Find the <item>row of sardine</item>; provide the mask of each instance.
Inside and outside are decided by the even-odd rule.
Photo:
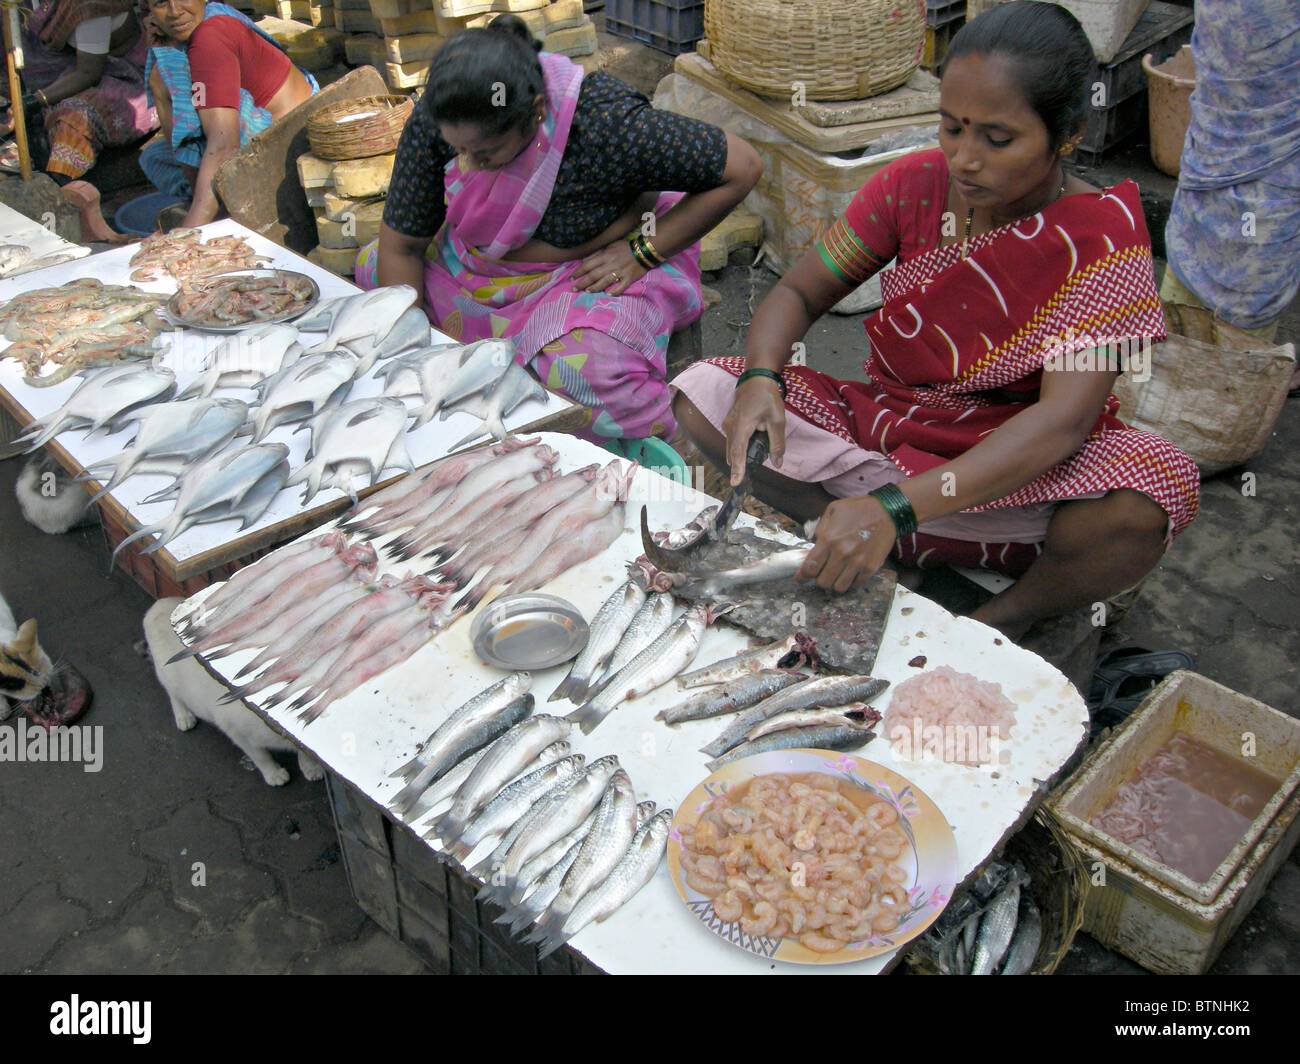
[[[394,797],[391,805],[409,820],[450,799],[450,806],[433,820],[425,835],[462,864],[488,844],[494,848],[470,870],[488,882],[479,896],[505,908],[497,922],[512,922],[515,932],[536,921],[530,940],[541,942],[541,956],[553,951],[588,924],[608,917],[652,878],[665,849],[673,810],[656,811],[653,802],[638,803],[632,781],[612,755],[587,763],[582,755],[571,754],[567,740],[572,725],[562,717],[534,713],[530,673],[518,672],[492,685],[452,712],[420,746],[418,755],[391,774],[407,783]]]

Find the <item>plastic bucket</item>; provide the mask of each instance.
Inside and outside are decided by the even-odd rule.
[[[1195,67],[1190,45],[1184,45],[1174,56],[1159,65],[1154,65],[1150,54],[1144,56],[1142,65],[1147,77],[1149,106],[1150,153],[1154,165],[1163,172],[1174,177],[1179,176],[1181,154],[1190,118],[1190,96],[1195,86]]]
[[[639,439],[623,438],[606,442],[602,446],[607,450],[619,456],[653,470],[668,478],[683,484],[690,485],[690,471],[684,459],[668,444],[656,438]]]

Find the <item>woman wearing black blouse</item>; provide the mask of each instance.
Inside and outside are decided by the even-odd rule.
[[[604,73],[587,74],[563,56],[536,53],[538,47],[520,18],[501,15],[488,29],[464,31],[445,46],[432,62],[428,87],[401,137],[378,242],[361,254],[356,277],[363,286],[409,283],[421,293],[425,311],[440,330],[462,341],[505,336],[515,341],[519,363],[532,367],[546,387],[566,395],[591,411],[587,434],[597,439],[671,436],[675,427],[664,377],[667,339],[702,313],[697,241],[742,200],[762,170],[753,147],[713,126],[651,108],[644,95]]]

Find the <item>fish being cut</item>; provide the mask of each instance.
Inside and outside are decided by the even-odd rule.
[[[816,666],[818,662],[814,641],[804,633],[795,633],[766,646],[749,650],[677,677],[678,686],[685,688],[733,681],[751,673],[783,668],[790,669]]]
[[[599,674],[613,654],[633,618],[645,602],[647,591],[640,580],[633,576],[604,601],[589,627],[589,636],[586,644],[566,675],[547,701],[566,698],[580,705],[593,676]]]
[[[350,388],[355,364],[353,356],[343,352],[333,352],[305,355],[279,373],[265,380],[260,387],[261,399],[254,421],[253,443],[259,442],[278,425],[318,415],[326,407],[339,403]]]
[[[138,363],[101,369],[87,375],[61,407],[27,425],[20,440],[29,443],[28,452],[35,450],[62,432],[80,428],[98,429],[139,407],[169,397],[175,390],[175,375],[165,367],[155,369]]]
[[[307,482],[301,502],[306,503],[325,487],[340,487],[355,501],[357,497],[353,481],[354,475],[367,475],[372,486],[383,470],[394,466],[409,472],[415,470],[405,445],[406,408],[399,399],[378,397],[351,401],[324,412],[311,423],[312,439],[308,462],[290,476],[285,486]]]
[[[288,447],[279,443],[251,446],[232,452],[222,452],[192,467],[181,482],[174,510],[165,520],[139,529],[122,540],[113,551],[113,556],[130,543],[149,535],[158,535],[141,553],[156,551],[195,524],[242,518],[241,530],[255,522],[266,510],[288,476]]]
[[[604,920],[620,908],[652,879],[665,852],[673,814],[672,808],[657,813],[638,830],[627,850],[615,868],[602,883],[582,898],[559,930],[539,946],[539,957],[543,957],[554,951],[592,922]]]
[[[296,328],[283,324],[273,324],[229,336],[213,350],[206,362],[203,373],[177,396],[182,399],[192,395],[208,396],[217,388],[249,388],[293,364],[302,353]]]

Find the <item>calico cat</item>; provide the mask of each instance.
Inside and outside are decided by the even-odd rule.
[[[15,494],[25,519],[34,526],[49,534],[60,534],[93,522],[96,518],[96,510],[87,506],[89,498],[84,489],[73,481],[51,457],[42,451],[28,460],[21,471],[15,484]]]
[[[6,719],[14,709],[10,700],[25,701],[36,697],[50,683],[54,671],[52,662],[37,641],[37,621],[31,618],[18,627],[4,598],[0,595],[0,697],[0,714],[0,720]]]
[[[171,626],[170,615],[182,599],[173,597],[159,600],[147,611],[144,621],[148,657],[152,659],[158,680],[169,695],[176,727],[181,730],[192,730],[198,718],[214,724],[250,758],[268,785],[279,786],[289,782],[289,772],[271,757],[273,751],[297,752],[299,768],[307,780],[323,779],[324,769],[308,754],[275,732],[241,702],[222,703],[218,700],[228,692],[228,687],[216,679],[193,657],[169,664],[169,659],[185,648]]]

